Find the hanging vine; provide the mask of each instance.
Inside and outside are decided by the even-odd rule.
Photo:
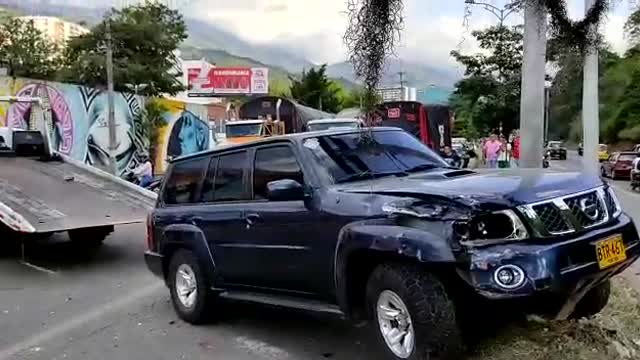
[[[384,70],[385,60],[390,56],[395,54],[395,47],[400,38],[400,34],[404,24],[403,13],[403,0],[348,0],[348,26],[343,39],[349,51],[349,59],[354,68],[355,75],[363,81],[365,90],[363,95],[362,108],[367,123],[371,124],[376,121],[377,115],[375,110],[379,101],[376,90]]]

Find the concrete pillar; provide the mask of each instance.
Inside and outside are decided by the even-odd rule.
[[[583,144],[584,148],[583,163],[584,172],[596,173],[599,171],[599,167],[597,149],[599,142],[599,97],[598,84],[599,80],[598,69],[598,51],[596,46],[591,46],[586,52],[584,66],[582,115],[583,127]],[[585,14],[595,2],[595,0],[585,0]]]
[[[525,24],[524,29],[524,53],[522,69],[522,82],[520,116],[521,150],[521,167],[530,168],[542,168],[545,100],[546,36],[546,13],[543,7],[533,2],[528,2],[524,11]]]

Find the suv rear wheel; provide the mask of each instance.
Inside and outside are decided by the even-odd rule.
[[[194,324],[201,324],[209,320],[214,306],[215,298],[215,294],[207,287],[208,282],[206,276],[199,263],[196,257],[191,251],[185,250],[179,250],[172,257],[169,267],[168,280],[171,297],[174,309],[180,318],[189,323]]]
[[[438,359],[452,359],[459,355],[463,348],[461,333],[457,323],[454,303],[448,296],[441,282],[434,276],[415,266],[396,264],[382,264],[374,270],[367,285],[367,303],[371,314],[373,331],[378,342],[393,359],[411,359],[415,360]]]

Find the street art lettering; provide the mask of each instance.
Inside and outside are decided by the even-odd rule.
[[[49,114],[52,121],[51,134],[52,144],[59,152],[86,163],[104,169],[109,167],[108,101],[106,92],[77,85],[17,79],[10,81],[5,78],[0,78],[0,95],[6,95],[40,97],[43,101],[43,110]],[[124,178],[149,155],[150,144],[144,135],[140,115],[143,99],[132,94],[115,93],[114,104],[116,127],[116,142],[114,151],[117,173]],[[160,147],[156,149],[156,172],[163,172],[166,166],[164,160],[167,155],[178,156],[209,149],[209,136],[208,125],[193,112],[185,109],[189,106],[193,109],[194,105],[170,100],[172,106],[164,117],[167,124],[161,127],[170,131],[160,131],[161,137],[168,137],[159,139]],[[15,128],[28,128],[34,114],[32,104],[24,103],[0,104],[0,126],[11,126]]]

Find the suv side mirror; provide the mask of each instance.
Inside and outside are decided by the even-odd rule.
[[[268,200],[273,201],[287,201],[304,200],[305,196],[303,186],[298,182],[294,180],[288,179],[283,179],[270,182],[267,185],[267,194]]]

